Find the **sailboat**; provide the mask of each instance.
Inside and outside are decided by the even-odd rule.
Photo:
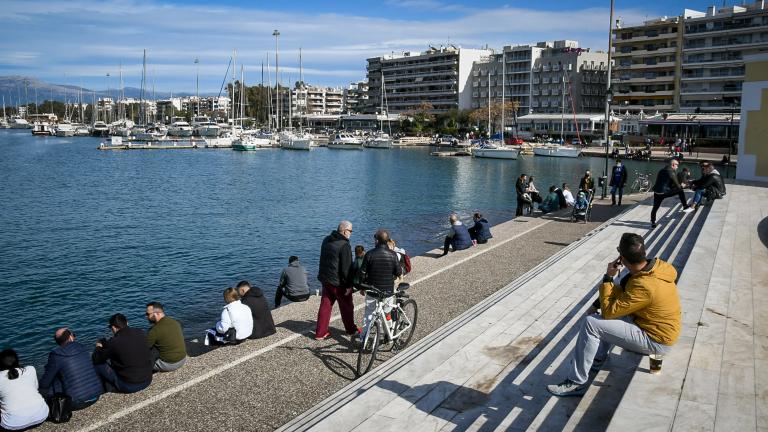
[[[501,117],[502,127],[499,141],[493,140],[494,136],[490,136],[489,142],[476,147],[472,148],[472,156],[479,158],[508,159],[516,160],[519,154],[519,149],[506,145],[504,139],[505,117],[505,107],[506,103],[505,92],[505,68],[506,64],[505,59],[505,53],[502,53],[502,106]],[[491,117],[490,113],[491,105],[490,78],[490,68],[489,66],[488,83],[488,130],[491,131]]]
[[[381,75],[381,99],[379,121],[380,126],[379,131],[376,132],[364,142],[364,146],[368,148],[391,149],[393,144],[390,134],[384,133],[383,128],[383,119],[388,119],[388,110],[385,110],[386,99],[384,76],[382,70]],[[387,125],[391,128],[389,120]]]
[[[581,149],[577,147],[567,146],[564,145],[564,126],[565,104],[566,82],[565,70],[564,69],[562,78],[563,84],[563,92],[561,112],[561,135],[560,144],[550,144],[534,147],[533,151],[536,156],[558,157],[575,158],[579,157],[581,154]],[[572,97],[569,90],[569,95],[573,106]],[[578,125],[574,119],[574,124],[578,129]]]
[[[296,150],[311,150],[313,137],[303,129],[303,123],[306,116],[306,108],[308,88],[305,85],[303,79],[303,68],[302,64],[301,47],[299,51],[300,71],[300,76],[301,88],[304,93],[304,115],[300,120],[298,133],[291,128],[287,131],[284,131],[280,134],[279,139],[281,148]],[[289,118],[292,118],[292,114],[290,110],[293,103],[289,103]]]
[[[245,102],[244,66],[241,64],[241,75],[240,84],[241,88],[240,93],[240,111],[239,115],[241,120],[239,135],[232,140],[232,149],[236,151],[250,151],[272,147],[269,139],[257,135],[257,131],[246,131],[242,129],[242,119],[245,114],[244,110]],[[234,127],[235,117],[233,117],[233,131],[238,129]],[[234,95],[234,82],[233,80],[233,97]]]

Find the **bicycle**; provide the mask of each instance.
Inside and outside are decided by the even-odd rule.
[[[376,307],[372,315],[367,331],[361,336],[360,345],[358,350],[357,371],[358,376],[362,376],[370,370],[376,358],[379,348],[381,338],[383,333],[384,343],[392,343],[391,351],[398,352],[405,348],[410,341],[416,328],[418,312],[417,304],[405,291],[411,286],[407,283],[399,283],[394,296],[388,296],[381,291],[370,285],[360,284],[360,288],[365,290],[367,296],[375,297]],[[395,305],[389,312],[385,312],[384,303],[389,297],[395,297]]]
[[[651,173],[642,173],[638,171],[635,171],[635,179],[630,189],[630,192],[635,193],[633,192],[645,193],[649,192],[652,186],[650,178],[651,178]]]

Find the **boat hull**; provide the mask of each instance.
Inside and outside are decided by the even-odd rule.
[[[477,158],[484,158],[501,159],[516,160],[519,154],[519,149],[504,149],[482,148],[477,148],[472,150],[472,155]]]
[[[393,145],[391,139],[374,139],[367,141],[363,146],[367,148],[382,149],[391,149]]]
[[[281,148],[285,149],[294,150],[310,150],[312,143],[310,139],[300,138],[296,138],[292,139],[286,140],[281,140]]]
[[[535,147],[533,150],[534,155],[538,156],[553,157],[575,158],[579,157],[581,153],[581,149],[571,148],[563,148],[541,147]]]

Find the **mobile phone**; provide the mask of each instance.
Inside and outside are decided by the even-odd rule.
[[[621,261],[621,257],[619,257],[615,262],[614,260],[613,266],[614,268],[618,268],[622,265]]]

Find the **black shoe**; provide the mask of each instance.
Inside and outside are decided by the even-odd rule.
[[[657,227],[657,223],[653,222],[652,221],[651,228],[655,228]]]

